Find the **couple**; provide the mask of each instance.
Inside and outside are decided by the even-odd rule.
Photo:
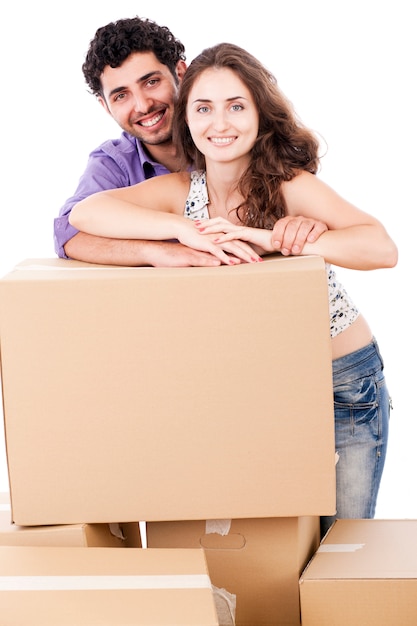
[[[167,169],[174,172],[162,177],[155,171],[145,183],[91,194],[75,203],[68,215],[68,228],[82,241],[98,241],[99,245],[135,242],[153,245],[175,239],[184,247],[197,252],[196,264],[230,264],[261,261],[264,254],[280,251],[284,254],[317,254],[325,258],[329,288],[330,332],[332,340],[336,446],[337,518],[370,518],[374,516],[377,496],[386,453],[390,402],[378,347],[366,322],[336,277],[332,265],[364,270],[395,266],[397,259],[397,248],[380,223],[342,198],[316,177],[319,161],[317,139],[300,122],[271,74],[248,52],[231,44],[220,44],[201,52],[185,71],[184,59],[160,61],[155,48],[135,49],[116,65],[109,59],[98,70],[96,84],[89,83],[101,102],[127,132],[141,140],[144,157],[162,161]],[[322,518],[322,533],[327,530],[334,518]],[[174,142],[170,142],[170,127],[173,119]],[[115,254],[112,261],[123,264],[122,259]],[[71,255],[71,245],[66,244],[67,254]],[[168,83],[174,96],[170,102]],[[82,260],[100,260],[91,256]]]

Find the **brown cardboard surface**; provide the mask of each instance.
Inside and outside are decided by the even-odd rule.
[[[146,626],[217,626],[218,622],[203,550],[158,550],[98,548],[93,549],[42,547],[0,547],[0,613],[2,626],[20,626],[26,623],[35,626]]]
[[[10,522],[10,513],[0,511],[0,545],[19,546],[27,546],[110,547],[140,547],[140,535],[134,528],[134,523],[127,523],[119,526],[123,538],[111,532],[108,524],[84,524],[29,526],[20,526]]]
[[[337,520],[324,539],[322,543],[300,578],[300,590],[302,621],[303,626],[350,626],[354,625],[379,626],[416,626],[417,619],[417,520],[375,520]]]
[[[212,523],[203,521],[152,522],[147,524],[147,540],[149,548],[204,548],[212,584],[224,588],[236,595],[236,626],[300,626],[299,579],[302,570],[319,545],[319,517],[302,517],[297,518],[276,518],[231,520],[229,530],[227,520],[219,521],[220,533],[228,529],[227,534],[209,533]]]
[[[211,268],[123,268],[96,266],[59,259],[27,260],[0,281],[0,328],[4,416],[13,519],[19,525],[225,518],[267,517],[332,514],[335,508],[334,434],[327,285],[323,259],[319,257],[277,258],[257,264]]]
[[[0,545],[7,546],[20,546],[105,547],[140,547],[141,543],[138,523],[132,523],[118,524],[116,529],[111,528],[109,524],[83,524],[61,525],[27,526],[19,526],[11,522],[11,512],[9,494],[0,493]]]

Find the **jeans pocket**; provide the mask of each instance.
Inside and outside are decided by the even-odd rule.
[[[335,417],[336,439],[344,432],[345,435],[353,436],[357,433],[359,427],[367,426],[367,437],[378,438],[380,429],[379,420],[379,412],[380,394],[381,388],[384,384],[383,379],[377,380],[376,375],[371,375],[345,383],[339,385],[334,388],[334,409]]]

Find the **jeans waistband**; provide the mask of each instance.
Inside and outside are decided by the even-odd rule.
[[[354,380],[355,378],[373,374],[377,371],[383,369],[384,365],[377,342],[375,338],[366,346],[346,355],[332,361],[333,383],[340,382],[347,379]]]

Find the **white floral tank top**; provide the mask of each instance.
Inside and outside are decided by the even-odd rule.
[[[330,264],[326,263],[326,267],[329,296],[330,332],[330,336],[334,337],[342,332],[356,320],[359,314],[359,311],[353,302],[343,286],[337,278],[334,270]],[[206,175],[204,171],[193,171],[191,174],[191,180],[189,193],[185,205],[184,216],[191,219],[209,219],[208,202],[209,202],[206,181]]]

